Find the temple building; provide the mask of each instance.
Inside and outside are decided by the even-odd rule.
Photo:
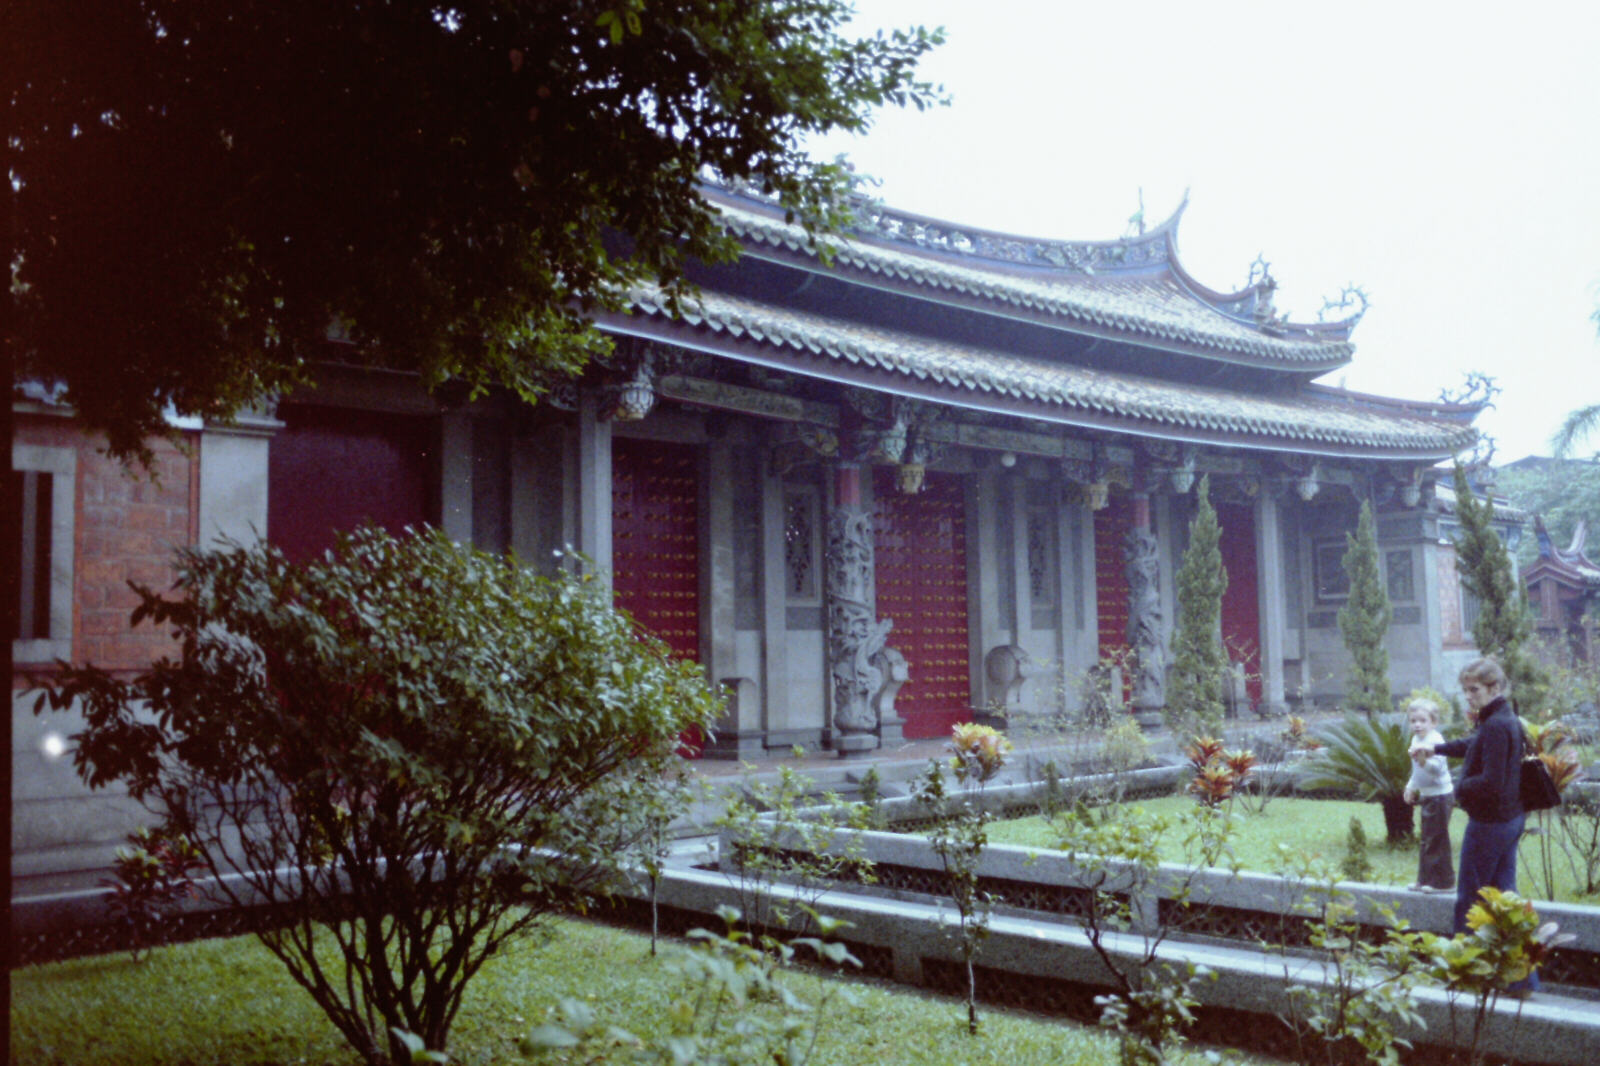
[[[1314,381],[1351,363],[1360,303],[1341,321],[1291,323],[1273,308],[1274,282],[1262,268],[1242,292],[1218,293],[1188,275],[1175,251],[1180,211],[1162,225],[1118,240],[1078,243],[993,233],[862,204],[854,230],[816,245],[762,199],[723,189],[707,193],[745,249],[737,264],[693,268],[702,293],[675,316],[657,291],[634,292],[630,312],[602,317],[615,356],[535,408],[503,398],[468,404],[426,395],[404,376],[330,366],[321,387],[280,404],[269,451],[267,535],[294,553],[319,551],[335,530],[369,518],[392,526],[435,521],[459,539],[551,566],[569,545],[613,580],[619,603],[729,693],[729,712],[706,753],[745,756],[798,744],[853,753],[946,733],[954,721],[1077,711],[1093,669],[1119,678],[1128,711],[1157,722],[1175,608],[1173,582],[1202,475],[1221,519],[1228,582],[1221,633],[1236,667],[1236,711],[1263,715],[1340,701],[1347,659],[1335,619],[1347,589],[1340,561],[1363,499],[1376,510],[1382,567],[1395,614],[1389,640],[1395,691],[1449,683],[1464,653],[1451,550],[1434,492],[1435,465],[1474,445],[1477,406],[1358,395]]]
[[[1235,670],[1231,713],[1243,717],[1340,704],[1348,661],[1336,620],[1348,588],[1341,561],[1362,500],[1375,507],[1381,569],[1395,612],[1388,639],[1395,694],[1429,683],[1448,692],[1471,648],[1472,603],[1455,576],[1451,497],[1437,464],[1474,445],[1476,406],[1359,395],[1315,383],[1351,362],[1354,320],[1299,324],[1280,317],[1264,270],[1242,292],[1218,293],[1188,275],[1175,253],[1179,214],[1153,230],[1106,242],[1065,242],[986,232],[862,204],[854,231],[813,244],[770,203],[729,190],[707,191],[745,251],[737,263],[693,269],[702,293],[675,316],[656,291],[635,292],[630,312],[601,319],[616,353],[541,403],[424,390],[413,376],[361,367],[348,345],[331,344],[316,386],[227,426],[178,422],[183,449],[158,441],[154,479],[131,477],[80,430],[52,391],[30,384],[15,398],[8,504],[23,514],[21,616],[12,707],[14,791],[13,873],[19,897],[94,884],[125,834],[148,817],[118,789],[88,793],[66,759],[70,720],[33,714],[28,679],[59,658],[132,671],[175,649],[162,631],[129,625],[130,581],[167,586],[174,546],[266,537],[303,559],[355,524],[439,525],[458,540],[544,566],[589,565],[612,581],[620,604],[727,692],[727,711],[704,755],[749,757],[796,746],[863,755],[976,718],[1007,723],[1092,710],[1159,722],[1175,611],[1174,580],[1203,476],[1220,517],[1228,579],[1221,630]],[[1496,511],[1508,531],[1520,516]]]

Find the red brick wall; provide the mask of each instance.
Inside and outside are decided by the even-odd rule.
[[[192,457],[165,441],[154,444],[155,462],[150,473],[131,472],[99,451],[99,441],[83,434],[64,418],[18,414],[16,436],[18,443],[75,449],[77,457],[72,659],[116,670],[135,670],[175,647],[164,631],[145,623],[131,630],[128,617],[137,600],[127,581],[135,581],[162,592],[173,582],[172,553],[177,547],[194,543],[198,526],[199,434],[186,434]],[[19,664],[19,674],[36,669],[30,664]]]

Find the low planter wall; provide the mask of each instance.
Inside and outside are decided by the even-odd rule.
[[[1292,948],[1305,945],[1325,886],[1273,875],[1163,864],[1153,879],[1133,890],[1129,864],[1108,861],[1086,869],[1062,852],[991,843],[980,856],[979,887],[1011,913],[1060,922],[1082,918],[1093,887],[1129,897],[1136,920],[1146,932],[1164,923],[1188,939],[1204,938],[1250,948],[1263,943]],[[947,897],[947,879],[940,859],[916,832],[835,830],[825,850],[830,855],[872,863],[875,884],[864,891],[915,898]],[[1374,938],[1387,926],[1389,914],[1415,928],[1448,935],[1453,923],[1454,894],[1420,892],[1343,881],[1335,888],[1356,907],[1358,918]],[[1576,938],[1572,944],[1554,951],[1542,974],[1547,982],[1600,992],[1600,907],[1536,901],[1539,914]],[[1037,783],[989,788],[971,795],[996,814],[1037,812],[1042,790]],[[891,824],[913,827],[931,822],[924,806],[903,797],[880,804],[880,815]],[[1166,792],[1188,772],[1181,767],[1137,772],[1128,789]],[[804,851],[804,835],[769,822],[755,846],[777,851]],[[719,840],[719,854],[725,867],[750,842],[726,830]]]
[[[1158,960],[1178,966],[1195,965],[1215,975],[1195,988],[1200,1002],[1195,1038],[1282,1056],[1294,1055],[1293,1035],[1281,1019],[1291,1013],[1290,986],[1326,986],[1329,977],[1315,960],[1205,942],[1169,940],[1158,950]],[[1071,924],[1006,913],[994,915],[977,961],[979,996],[991,1002],[1093,1022],[1099,1013],[1092,998],[1111,990],[1105,967],[1083,931]],[[890,898],[849,891],[832,891],[816,903],[820,911],[851,924],[833,938],[848,944],[870,974],[957,995],[965,993],[965,976],[953,930],[955,916],[948,903]],[[1491,1056],[1513,1059],[1524,1066],[1591,1066],[1600,1043],[1600,1014],[1592,1003],[1539,996],[1530,1002],[1501,1001],[1490,1019],[1481,1047]],[[667,927],[680,931],[695,924],[718,928],[717,907],[741,905],[749,893],[722,871],[670,868],[659,881],[656,900],[668,914]],[[1417,1049],[1405,1059],[1412,1063],[1450,1062],[1469,1034],[1471,1003],[1453,1001],[1437,988],[1416,991],[1415,1005],[1424,1025],[1401,1032]],[[1144,940],[1135,934],[1108,934],[1102,945],[1123,965],[1143,958]],[[805,902],[811,895],[780,883],[769,887],[775,899]],[[642,878],[629,890],[641,914],[648,896]]]

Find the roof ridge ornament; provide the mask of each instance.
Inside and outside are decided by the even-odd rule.
[[[1337,323],[1352,327],[1362,319],[1370,306],[1370,301],[1363,287],[1350,282],[1344,286],[1336,297],[1326,297],[1318,314],[1318,322],[1328,322],[1330,313],[1355,308],[1354,312],[1333,320]]]
[[[1259,253],[1251,265],[1247,289],[1253,296],[1251,315],[1256,326],[1271,335],[1280,336],[1287,332],[1287,317],[1277,311],[1274,301],[1275,294],[1278,284],[1271,274],[1271,263],[1265,259],[1264,253]]]
[[[1066,270],[1090,276],[1103,272],[1146,271],[1163,267],[1171,256],[1169,237],[1186,205],[1188,197],[1166,220],[1153,227],[1146,226],[1141,189],[1139,210],[1129,219],[1128,231],[1121,237],[1108,240],[1046,240],[946,222],[890,208],[877,198],[860,197],[851,204],[856,218],[852,231],[859,236],[882,239],[931,251],[1018,265]]]
[[[1146,233],[1145,212],[1145,206],[1142,185],[1138,189],[1138,207],[1135,213],[1128,218],[1128,227],[1124,234],[1124,238],[1132,238],[1142,236]]]

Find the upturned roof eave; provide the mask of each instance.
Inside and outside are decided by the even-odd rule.
[[[1154,352],[1178,355],[1231,366],[1270,371],[1292,377],[1314,378],[1349,366],[1352,352],[1329,353],[1322,361],[1309,358],[1289,364],[1280,358],[1160,336],[1153,330],[1141,331],[1066,317],[1046,309],[1010,301],[988,294],[953,288],[942,288],[889,273],[871,271],[849,261],[826,265],[812,255],[785,247],[766,245],[746,245],[741,255],[819,276],[840,279],[858,287],[946,306],[957,305],[987,316],[1039,326],[1069,335],[1133,345]]]
[[[731,233],[743,243],[743,253],[817,272],[893,278],[895,291],[929,293],[946,300],[949,293],[962,291],[997,302],[1032,308],[1053,319],[1094,322],[1096,318],[1120,320],[1103,327],[1118,340],[1172,342],[1171,334],[1184,328],[1127,312],[1072,306],[1073,300],[1061,285],[1075,274],[1059,271],[1048,277],[1013,267],[914,252],[909,247],[857,234],[809,236],[803,228],[745,203],[713,197]],[[1348,339],[1305,341],[1275,337],[1195,296],[1188,284],[1177,282],[1198,315],[1215,320],[1220,329],[1188,327],[1195,335],[1180,348],[1185,354],[1292,372],[1326,373],[1347,364],[1354,350]],[[1122,271],[1120,277],[1174,277],[1169,264],[1152,262],[1148,268]],[[1176,216],[1142,242],[1174,247],[1169,229]],[[829,249],[834,262],[828,266],[819,261],[818,242]],[[1078,242],[1095,248],[1119,242]]]
[[[1105,431],[1135,437],[1166,440],[1229,449],[1289,453],[1327,458],[1434,463],[1451,457],[1471,442],[1393,443],[1325,440],[1201,426],[1088,408],[1070,408],[1034,400],[1000,397],[863,364],[843,363],[818,350],[779,347],[765,341],[683,321],[644,314],[605,314],[599,320],[600,327],[610,333],[666,343],[694,351],[815,379],[920,398],[944,406],[1070,428]]]

